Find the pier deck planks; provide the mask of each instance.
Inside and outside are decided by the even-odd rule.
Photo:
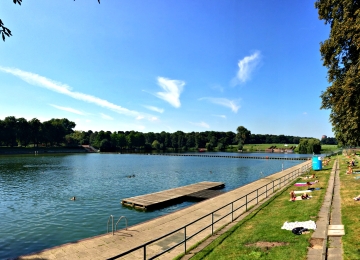
[[[207,190],[214,189],[219,189],[223,188],[226,184],[219,182],[209,182],[205,181],[185,186],[171,189],[159,192],[144,195],[123,199],[121,202],[122,205],[143,209],[145,210],[162,206],[162,205],[174,203],[177,201],[184,200],[186,196],[195,193]]]

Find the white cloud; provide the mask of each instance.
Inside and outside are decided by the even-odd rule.
[[[213,115],[213,116],[222,118],[226,119],[226,115]]]
[[[144,116],[140,115],[136,117],[136,120],[140,120],[144,119]]]
[[[238,105],[238,101],[236,100],[231,100],[224,98],[217,98],[205,97],[203,98],[198,99],[201,100],[207,100],[211,102],[212,103],[227,107],[231,109],[234,113],[238,113],[237,112],[240,107],[240,105]]]
[[[307,112],[303,112],[304,115],[307,115]]]
[[[183,88],[185,84],[185,82],[180,80],[173,80],[162,77],[157,77],[158,85],[165,91],[163,92],[158,92],[154,95],[157,97],[164,100],[169,103],[173,106],[177,108],[181,107],[180,99],[180,95],[183,90]]]
[[[66,95],[75,99],[83,101],[97,105],[127,116],[136,117],[140,116],[139,112],[128,109],[112,103],[106,100],[90,95],[78,92],[73,92],[68,85],[58,82],[49,79],[44,77],[37,74],[24,71],[14,68],[10,68],[0,67],[0,71],[6,72],[18,77],[30,84],[42,87],[58,93]],[[147,115],[148,119],[152,117],[151,115]]]
[[[155,122],[155,121],[159,121],[159,118],[158,118],[154,116],[152,117],[148,120]]]
[[[52,104],[48,104],[51,106],[60,110],[61,110],[73,113],[80,115],[84,115],[84,113],[78,110],[68,107],[64,107]]]
[[[240,83],[244,83],[250,79],[252,73],[259,63],[261,57],[260,52],[261,51],[255,51],[252,55],[244,57],[243,59],[238,62],[238,65],[239,69],[236,76],[232,81],[232,85],[237,85]]]
[[[197,123],[195,122],[189,122],[190,124],[201,127],[206,128],[210,128],[210,126],[206,123],[202,121]]]
[[[148,106],[144,105],[144,107],[148,109],[156,112],[163,113],[164,111],[164,109],[158,108],[154,106]]]
[[[114,120],[111,116],[101,113],[100,114],[103,119],[110,120]]]

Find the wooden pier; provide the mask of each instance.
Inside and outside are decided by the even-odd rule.
[[[132,207],[139,209],[146,210],[157,208],[172,204],[181,202],[187,199],[207,199],[216,196],[220,194],[220,192],[216,190],[223,188],[226,184],[219,182],[209,182],[205,181],[185,186],[154,193],[139,196],[123,199],[121,202],[122,205]]]

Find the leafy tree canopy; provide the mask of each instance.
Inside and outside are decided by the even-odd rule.
[[[4,25],[1,19],[0,20],[0,33],[3,40],[4,42],[5,40],[5,36],[9,37],[12,36],[11,30],[4,26]],[[15,4],[17,4],[21,5],[22,1],[23,0],[13,0],[14,5]],[[100,0],[98,0],[99,5],[100,4]]]
[[[314,6],[318,9],[319,19],[325,20],[325,24],[330,24],[330,33],[329,38],[320,44],[320,50],[324,66],[328,68],[328,80],[331,85],[321,95],[322,102],[321,109],[330,109],[330,121],[332,124],[336,139],[344,145],[360,145],[360,90],[359,86],[360,78],[359,62],[360,46],[360,0],[344,0],[340,1],[326,0],[317,0]]]
[[[236,138],[240,145],[241,142],[241,144],[245,144],[246,140],[250,138],[251,133],[248,129],[243,126],[239,126],[237,129],[237,131]]]

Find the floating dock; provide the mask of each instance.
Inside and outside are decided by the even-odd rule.
[[[207,199],[219,195],[221,192],[217,190],[224,188],[226,184],[219,182],[209,182],[205,181],[185,186],[154,193],[139,196],[123,199],[121,202],[122,205],[139,209],[146,210],[157,208],[181,202],[187,199]]]

